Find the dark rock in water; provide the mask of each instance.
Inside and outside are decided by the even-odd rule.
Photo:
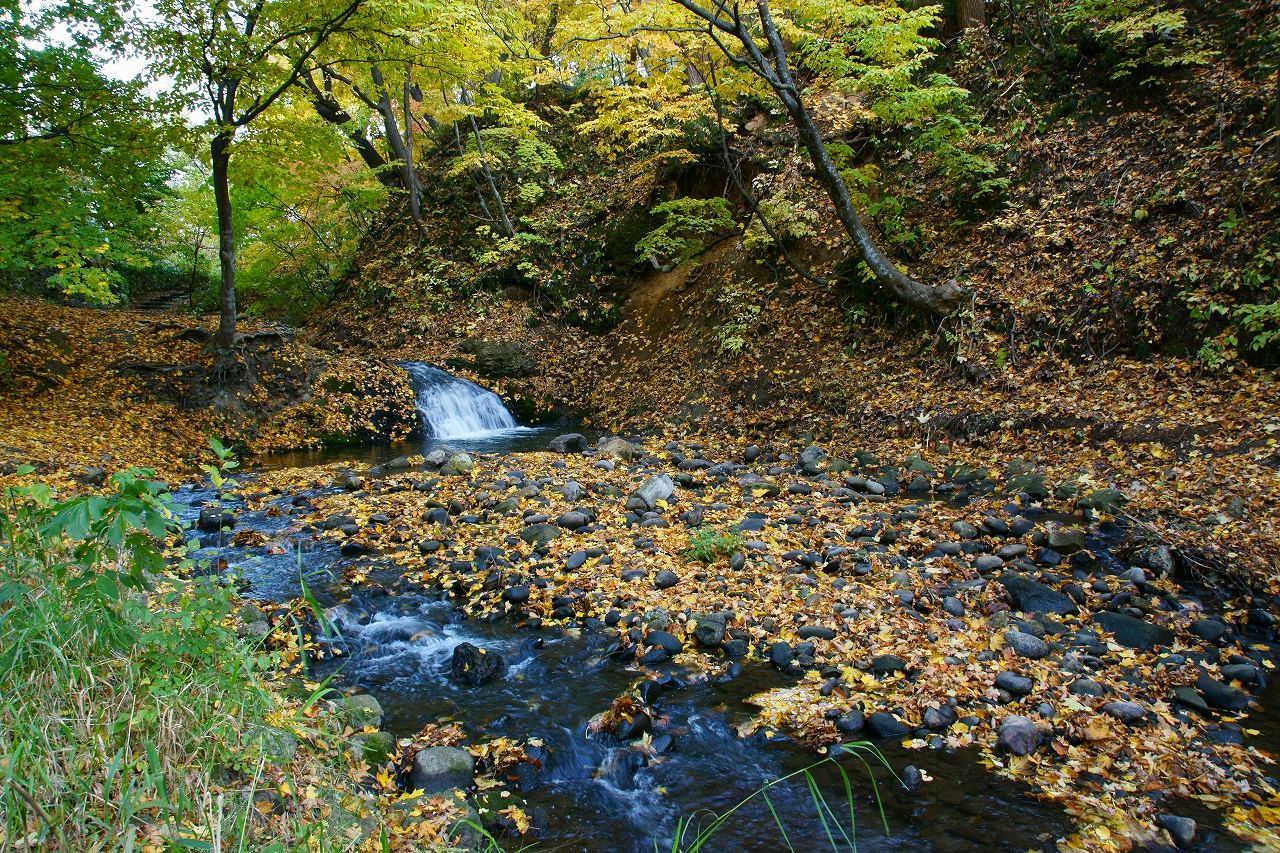
[[[793,652],[791,646],[784,641],[779,641],[770,646],[769,653],[770,662],[778,669],[786,672],[790,667],[793,661]]]
[[[1007,718],[1002,722],[998,731],[998,749],[1003,752],[1007,752],[1020,756],[1030,755],[1039,749],[1043,742],[1044,736],[1040,729],[1029,718],[1014,715]]]
[[[585,451],[587,447],[587,440],[582,434],[576,433],[568,433],[556,437],[551,440],[548,446],[551,451],[561,453],[579,453]]]
[[[856,734],[862,731],[865,726],[865,719],[863,711],[859,709],[852,709],[839,717],[835,722],[837,729],[843,734]]]
[[[597,778],[607,781],[617,788],[627,790],[635,787],[635,775],[646,763],[643,754],[636,750],[628,747],[611,749],[606,755],[596,773]]]
[[[346,540],[339,546],[339,550],[342,556],[348,558],[352,558],[364,555],[369,553],[370,549],[367,545],[361,542],[353,540]]]
[[[1195,842],[1197,830],[1197,822],[1190,818],[1165,813],[1157,816],[1157,823],[1168,832],[1178,849],[1190,849]]]
[[[666,631],[657,630],[649,632],[645,639],[646,645],[651,646],[656,646],[662,648],[671,655],[679,654],[683,649],[683,644],[677,637]]]
[[[438,793],[454,789],[465,789],[471,785],[474,761],[467,751],[454,747],[429,747],[416,753],[410,775],[410,784],[413,789],[422,791],[427,794]]]
[[[878,711],[871,714],[866,721],[867,728],[873,736],[880,738],[893,738],[902,737],[909,733],[910,729],[892,713],[884,711]]]
[[[733,639],[722,644],[721,648],[726,657],[734,658],[739,657],[744,657],[748,652],[749,648],[746,640],[740,639]]]
[[[1261,671],[1255,665],[1242,663],[1240,664],[1230,664],[1221,667],[1221,675],[1228,681],[1238,681],[1247,685],[1259,685],[1262,681]]]
[[[834,630],[826,626],[806,625],[799,628],[796,635],[802,639],[835,639],[836,633]]]
[[[654,586],[659,589],[667,589],[679,584],[680,577],[670,570],[662,570],[657,575],[654,582]]]
[[[1248,707],[1249,697],[1247,693],[1220,682],[1202,673],[1196,681],[1196,688],[1211,707],[1233,712],[1244,710]]]
[[[913,765],[909,765],[903,769],[901,776],[901,781],[904,787],[909,791],[913,792],[919,789],[924,780],[922,772]]]
[[[1032,679],[1009,671],[998,673],[995,682],[996,686],[1015,697],[1025,696],[1031,692],[1034,684]]]
[[[235,518],[234,514],[217,506],[205,506],[201,508],[196,526],[200,531],[209,532],[217,532],[224,528],[235,527]]]
[[[1077,528],[1054,527],[1049,530],[1046,541],[1049,547],[1061,554],[1071,554],[1083,550],[1085,546],[1085,531]]]
[[[1172,692],[1175,701],[1179,704],[1185,706],[1206,714],[1210,712],[1210,708],[1203,697],[1191,687],[1185,686],[1175,688]]]
[[[479,685],[502,675],[505,671],[505,661],[501,655],[495,652],[488,652],[469,643],[464,642],[454,649],[451,661],[451,670],[454,678],[475,685]]]
[[[1077,607],[1066,595],[1029,578],[1006,570],[999,579],[1015,609],[1022,612],[1070,615],[1077,613]]]
[[[1104,611],[1095,614],[1092,621],[1115,635],[1116,642],[1129,648],[1149,651],[1160,645],[1170,645],[1175,637],[1173,632],[1162,626],[1152,624],[1135,617],[1109,611]]]

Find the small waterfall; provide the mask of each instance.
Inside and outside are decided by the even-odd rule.
[[[400,365],[409,373],[416,398],[416,405],[425,437],[438,439],[473,438],[519,429],[519,425],[496,394],[474,383],[449,374],[429,364],[418,362],[405,362]]]

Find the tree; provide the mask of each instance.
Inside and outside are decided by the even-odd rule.
[[[162,56],[160,69],[172,75],[177,84],[199,93],[198,99],[209,113],[209,147],[218,232],[220,272],[219,305],[220,321],[214,344],[225,354],[236,342],[235,241],[230,182],[230,161],[237,132],[265,113],[311,69],[313,57],[329,38],[349,24],[363,0],[159,0],[154,3],[155,21],[149,32],[151,46]]]
[[[702,31],[736,67],[744,68],[765,83],[785,109],[815,169],[816,176],[834,205],[837,217],[858,248],[864,261],[879,283],[900,301],[932,315],[945,315],[954,309],[963,293],[953,281],[933,287],[904,273],[879,247],[857,208],[849,189],[827,150],[820,131],[807,105],[788,56],[787,43],[773,17],[768,0],[756,0],[754,10],[743,8],[742,4],[722,2],[708,9],[691,0],[673,0],[701,22]]]
[[[147,97],[141,84],[113,79],[102,72],[103,62],[120,51],[123,21],[117,4],[6,5],[0,13],[0,275],[11,287],[50,287],[98,302],[113,302],[126,283],[120,269],[135,265],[134,246],[151,230],[146,211],[161,196],[167,171],[162,156],[166,137],[155,103]]]
[[[986,27],[986,17],[985,0],[955,0],[957,26],[962,30]]]

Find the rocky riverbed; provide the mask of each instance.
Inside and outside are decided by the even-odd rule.
[[[569,667],[574,691],[599,683],[606,689],[574,713],[604,714],[620,758],[631,777],[667,751],[653,745],[668,725],[687,730],[700,703],[672,715],[655,696],[653,684],[750,686],[732,695],[731,742],[784,737],[815,751],[855,738],[890,746],[899,766],[929,767],[928,755],[967,754],[1070,816],[1070,824],[1039,821],[1049,839],[1019,838],[1015,843],[1089,849],[1124,843],[1189,847],[1244,841],[1274,844],[1275,786],[1250,721],[1275,663],[1274,601],[1208,596],[1177,550],[1130,535],[1119,492],[1062,490],[1018,467],[982,470],[919,457],[892,460],[801,445],[731,446],[564,438],[549,452],[483,455],[445,449],[372,467],[334,465],[262,472],[223,511],[198,510],[208,546],[233,545],[252,595],[283,600],[294,595],[298,573],[280,570],[302,550],[315,587],[335,606],[357,590],[363,611],[333,611],[334,621],[355,638],[385,610],[446,595],[474,629],[457,664],[458,642],[434,666],[477,691],[508,689],[529,651],[513,638],[600,637],[595,651],[625,678]],[[500,788],[511,789],[484,750],[526,761],[528,716],[487,733],[463,693],[450,712],[389,702],[407,787],[416,749],[468,744]],[[368,636],[352,648],[312,641],[298,653],[321,661],[367,649]],[[907,787],[956,789],[925,769]],[[297,608],[263,608],[262,631]],[[439,625],[411,645],[448,633]],[[437,716],[461,721],[452,732]],[[590,723],[571,714],[570,729]],[[536,704],[557,702],[549,691]]]

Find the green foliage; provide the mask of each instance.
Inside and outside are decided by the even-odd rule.
[[[744,539],[740,533],[725,531],[719,531],[709,528],[701,528],[690,534],[686,555],[690,560],[706,563],[712,563],[729,556],[742,547]]]
[[[1178,294],[1190,310],[1193,319],[1212,329],[1217,328],[1216,333],[1204,340],[1197,354],[1198,359],[1210,369],[1220,369],[1232,366],[1241,355],[1242,349],[1255,353],[1273,348],[1280,342],[1280,235],[1269,234],[1257,243],[1238,266],[1227,266],[1220,276],[1211,279],[1193,269],[1181,270],[1187,285]],[[1238,232],[1243,223],[1232,214],[1219,228],[1229,242],[1241,239]]]
[[[636,243],[636,253],[660,269],[671,269],[701,253],[705,246],[703,238],[716,231],[731,228],[735,224],[726,199],[720,197],[706,199],[680,198],[661,203],[651,209],[651,214],[663,219],[663,223]]]
[[[820,213],[807,205],[802,199],[794,199],[781,194],[759,201],[759,213],[765,217],[774,231],[787,244],[815,235],[821,219]],[[743,246],[749,250],[756,251],[773,245],[773,239],[758,218],[753,217],[743,237]]]
[[[1102,63],[1113,79],[1122,79],[1140,72],[1157,72],[1207,63],[1213,55],[1188,29],[1185,13],[1181,10],[1162,7],[1147,0],[1075,0],[1068,4],[1062,14],[1063,34],[1079,43],[1103,49]]]
[[[123,31],[120,3],[6,5],[3,15],[4,36],[0,40],[0,284],[9,288],[39,291],[47,288],[97,302],[115,302],[127,283],[118,269],[140,264],[136,248],[151,232],[146,210],[161,196],[166,171],[161,160],[165,138],[154,103],[146,94],[142,83],[113,80],[102,72],[103,61],[119,53]]]

